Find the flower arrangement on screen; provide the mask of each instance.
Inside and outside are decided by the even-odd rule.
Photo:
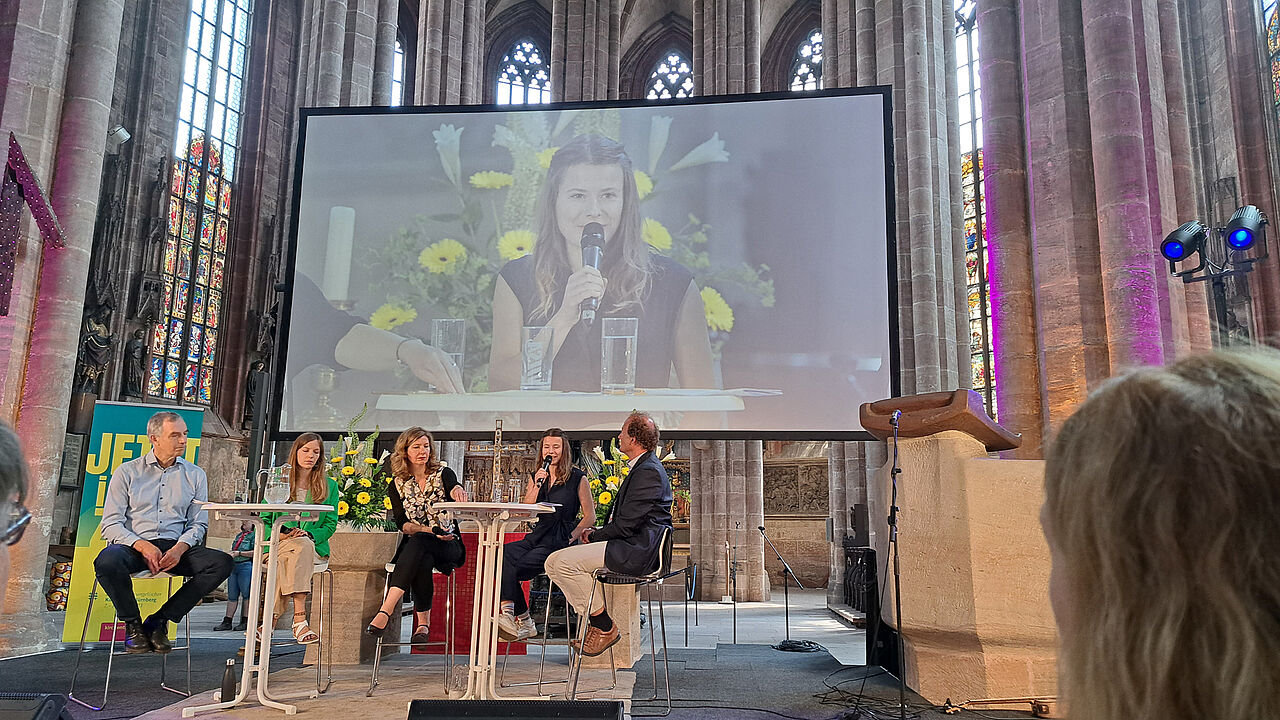
[[[395,525],[388,518],[391,505],[387,489],[390,478],[386,465],[390,452],[384,450],[380,455],[374,456],[374,446],[380,431],[376,430],[362,439],[352,428],[366,414],[363,410],[348,426],[348,431],[336,445],[328,461],[330,475],[335,478],[340,490],[338,509],[339,521],[360,530],[395,530]]]
[[[369,256],[374,273],[385,280],[386,301],[371,314],[370,321],[377,328],[405,333],[399,326],[417,321],[419,317],[460,318],[467,320],[466,348],[462,371],[468,391],[487,391],[487,367],[492,336],[491,306],[497,274],[505,263],[531,253],[535,244],[535,204],[546,173],[558,146],[577,135],[592,133],[618,139],[622,125],[618,109],[574,113],[560,113],[553,127],[544,113],[512,113],[494,131],[491,145],[504,148],[510,155],[510,168],[474,167],[461,154],[461,138],[466,128],[444,123],[431,133],[445,183],[457,202],[452,211],[418,217]],[[729,266],[717,265],[708,249],[712,228],[690,212],[680,228],[669,227],[646,211],[646,203],[662,195],[668,176],[700,165],[728,162],[730,156],[717,132],[663,169],[672,117],[652,117],[647,149],[631,148],[642,215],[642,235],[650,246],[692,270],[703,300],[713,351],[718,354],[735,322],[733,303],[756,302],[765,307],[774,305],[774,289],[768,266],[742,262]],[[670,216],[675,197],[665,197],[664,215]]]
[[[630,471],[629,458],[618,449],[615,440],[610,440],[607,451],[599,446],[593,448],[590,455],[584,456],[583,463],[596,508],[596,525],[602,525],[617,497],[618,489]],[[669,470],[668,474],[677,499],[673,505],[678,504],[681,492],[687,502],[689,495],[688,491],[677,488],[679,474],[673,475]],[[664,464],[677,459],[669,444],[667,448],[658,448],[657,453]]]

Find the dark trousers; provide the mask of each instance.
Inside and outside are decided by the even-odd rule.
[[[161,607],[153,617],[177,623],[208,593],[224,582],[232,572],[233,560],[227,553],[197,545],[188,549],[169,573],[189,578]],[[119,619],[127,621],[141,621],[139,608],[134,594],[131,575],[148,569],[142,554],[130,546],[119,544],[108,544],[96,557],[94,563],[97,580],[114,605]],[[178,542],[172,539],[155,539],[149,541],[164,553]]]
[[[442,540],[430,533],[420,533],[405,537],[394,560],[395,568],[390,577],[390,586],[411,591],[416,612],[424,612],[430,609],[434,591],[433,567],[451,571],[462,564],[465,552],[463,545],[457,540]]]
[[[531,579],[544,572],[546,558],[558,548],[530,542],[528,538],[504,544],[504,553],[500,591],[500,600],[514,602],[514,611],[518,616],[529,611],[527,600],[520,583]]]

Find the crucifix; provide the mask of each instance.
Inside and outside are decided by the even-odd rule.
[[[65,247],[63,230],[47,201],[37,179],[31,170],[14,135],[11,131],[6,165],[0,184],[0,316],[8,315],[15,269],[22,205],[27,204],[46,244],[58,248]]]

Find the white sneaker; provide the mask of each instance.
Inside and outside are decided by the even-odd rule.
[[[505,610],[495,616],[495,621],[497,625],[500,637],[505,640],[512,641],[516,639],[520,631],[520,624],[515,616],[513,611]]]
[[[519,627],[516,637],[517,640],[524,640],[537,634],[537,627],[531,615],[518,619]]]

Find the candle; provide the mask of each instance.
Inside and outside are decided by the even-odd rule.
[[[328,301],[337,304],[346,304],[350,301],[349,292],[350,269],[354,235],[355,211],[352,207],[333,206],[330,213],[322,290]]]

